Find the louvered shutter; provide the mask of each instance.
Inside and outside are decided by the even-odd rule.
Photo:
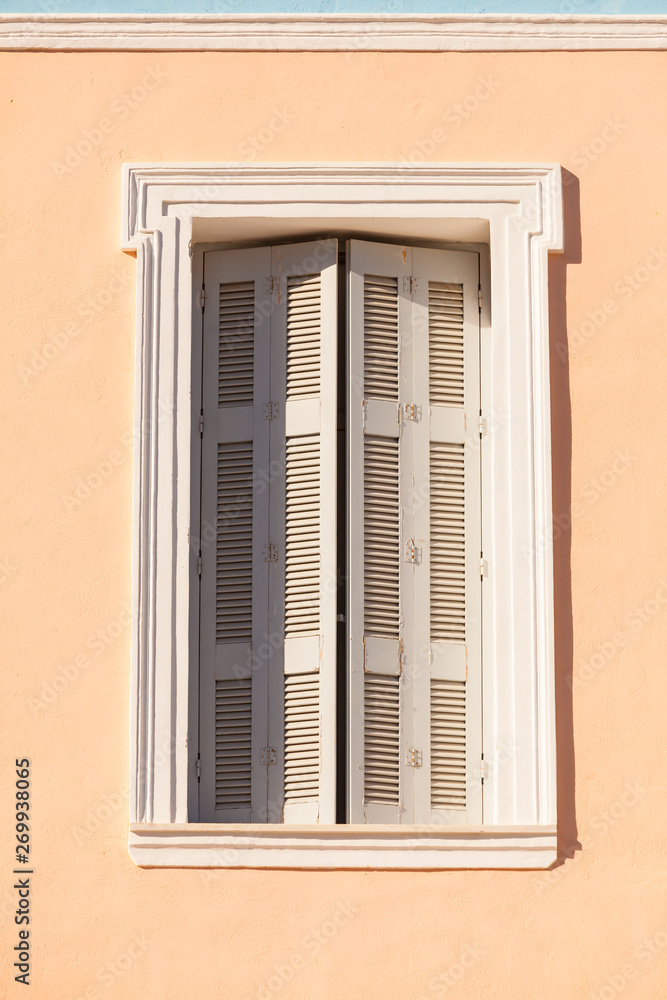
[[[201,755],[200,816],[203,822],[334,822],[335,793],[335,592],[336,566],[335,483],[336,399],[336,244],[328,241],[290,246],[205,254],[206,302],[203,351],[202,554],[200,653],[200,733]]]
[[[479,764],[481,749],[481,648],[479,386],[478,255],[350,241],[348,249],[350,388],[349,507],[350,625],[349,817],[351,822],[450,823],[480,822]]]

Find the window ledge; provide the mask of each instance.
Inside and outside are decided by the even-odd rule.
[[[244,825],[139,823],[130,825],[129,854],[136,865],[144,867],[349,869],[546,869],[557,859],[556,826],[495,826],[434,828],[427,826],[367,826],[363,825],[325,826]]]

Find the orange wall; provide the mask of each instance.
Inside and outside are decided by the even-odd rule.
[[[665,426],[667,258],[666,109],[667,54],[156,54],[1,54],[0,293],[3,309],[0,397],[3,412],[0,577],[4,693],[1,701],[2,795],[2,996],[23,996],[10,971],[16,898],[12,885],[14,757],[32,760],[34,865],[31,933],[33,998],[145,998],[418,1000],[437,997],[560,1000],[667,997],[667,908],[665,904],[667,563]],[[129,161],[247,161],[255,141],[258,161],[334,160],[559,161],[566,167],[566,253],[552,260],[552,364],[560,833],[564,863],[551,873],[466,871],[438,873],[140,870],[127,855],[130,546],[135,261],[119,251],[121,163]]]

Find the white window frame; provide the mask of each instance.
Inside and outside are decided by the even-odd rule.
[[[137,297],[133,546],[133,623],[131,693],[131,786],[129,853],[142,866],[353,868],[546,868],[556,860],[556,774],[548,299],[548,254],[563,249],[561,169],[555,164],[269,164],[132,164],[124,166],[122,248],[137,255]],[[483,461],[483,532],[487,570],[483,615],[484,701],[484,823],[481,827],[220,825],[187,822],[195,814],[194,757],[188,750],[189,715],[192,711],[189,638],[196,551],[190,544],[191,463],[194,434],[191,406],[193,328],[202,315],[193,298],[190,246],[194,219],[305,220],[311,217],[359,218],[371,234],[378,219],[441,219],[450,234],[457,221],[481,220],[488,225],[491,293],[482,310],[482,408],[488,416]]]

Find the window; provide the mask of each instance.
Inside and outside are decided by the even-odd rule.
[[[317,867],[546,867],[556,856],[554,696],[546,260],[562,243],[560,168],[548,166],[133,166],[125,169],[125,243],[138,257],[137,428],[140,442],[135,469],[134,603],[131,856],[140,864]],[[304,234],[333,230],[348,233],[349,297],[348,482],[342,484],[335,460],[336,252],[332,243],[320,268],[302,267]],[[341,690],[339,659],[333,654],[338,562],[335,523],[337,485],[348,498],[349,553],[347,690],[349,771],[335,773],[335,714],[322,711],[322,770],[314,775],[313,716]],[[224,513],[214,544],[202,546],[202,689],[210,713],[201,745],[227,747],[218,787],[195,750],[200,691],[190,671],[192,622],[199,619],[197,548],[191,541],[201,479],[201,536]],[[220,365],[219,317],[248,310],[248,291],[259,275],[272,321],[252,334],[266,348],[261,356],[240,340],[239,354]],[[280,664],[253,705],[253,636],[260,606],[269,658]],[[201,305],[193,302],[193,275],[202,264],[202,244],[207,244],[205,324],[212,324],[215,346],[197,358]],[[192,370],[204,371],[204,444],[201,464],[199,422],[191,417]],[[332,354],[313,367],[312,302],[321,296],[320,320],[331,327],[319,346]],[[218,543],[226,531],[226,552],[237,547],[236,577],[214,572]],[[462,301],[467,354],[480,360],[457,369],[456,321]],[[252,490],[253,470],[270,468],[277,461],[274,490]],[[264,785],[248,778],[248,746],[263,758]],[[409,344],[394,364],[397,310]],[[342,817],[335,797],[346,784],[348,805]],[[208,786],[200,815],[197,769]],[[435,241],[467,247],[469,252],[433,249]],[[285,715],[289,724],[285,758],[279,738]],[[466,498],[465,533],[459,531],[462,490]],[[250,406],[248,358],[253,354],[253,402]],[[255,241],[252,250],[212,250]],[[485,294],[479,311],[476,301],[479,273]],[[216,735],[216,688],[223,694]],[[321,573],[332,572],[333,587],[322,587]],[[283,771],[289,790],[282,813]]]
[[[482,823],[481,638],[480,327],[479,254],[349,240],[324,239],[315,242],[203,253],[202,451],[201,482],[199,663],[199,819],[212,822]],[[347,344],[338,341],[338,312],[347,323]],[[338,387],[339,354],[349,358]]]

